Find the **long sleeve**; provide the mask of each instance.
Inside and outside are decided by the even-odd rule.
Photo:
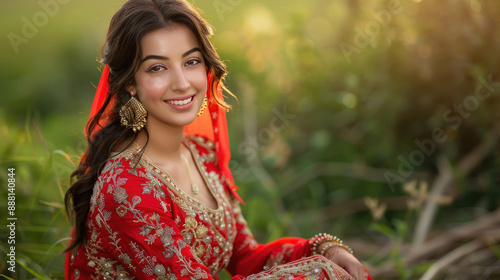
[[[291,237],[281,238],[267,244],[258,244],[248,227],[246,222],[241,212],[239,205],[236,202],[233,211],[236,219],[237,235],[235,239],[235,243],[231,260],[227,269],[233,275],[248,275],[257,273],[264,270],[267,270],[275,266],[295,261],[311,255],[309,240]]]
[[[228,272],[234,275],[242,275],[233,277],[233,280],[244,278],[240,276],[251,276],[246,280],[263,278],[272,279],[283,279],[286,277],[290,279],[353,279],[345,271],[322,256],[311,256],[311,248],[310,239],[295,238],[291,237],[281,238],[267,244],[258,244],[249,229],[237,202],[236,203],[233,212],[237,221],[237,234],[231,260],[227,268]],[[365,271],[367,280],[372,280],[371,276]]]

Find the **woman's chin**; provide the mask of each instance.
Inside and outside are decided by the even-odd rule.
[[[185,114],[185,116],[181,116],[173,122],[171,122],[172,126],[181,126],[183,127],[191,124],[196,120],[197,116],[196,114],[192,115],[193,114]]]

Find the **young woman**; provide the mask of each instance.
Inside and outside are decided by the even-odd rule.
[[[287,279],[300,278],[323,279],[365,279],[369,277],[348,247],[335,237],[327,234],[321,234],[311,239],[283,238],[265,245],[257,243],[248,228],[239,208],[239,197],[228,167],[229,151],[225,113],[231,107],[223,100],[222,89],[226,68],[209,40],[211,28],[191,5],[183,0],[128,0],[117,12],[111,20],[103,51],[103,71],[86,130],[88,148],[74,174],[77,179],[66,194],[67,211],[76,223],[72,241],[67,250],[66,279],[213,279],[224,268],[237,279]]]

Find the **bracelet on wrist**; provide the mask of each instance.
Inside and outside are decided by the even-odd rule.
[[[308,242],[311,246],[311,251],[312,255],[324,255],[328,249],[334,246],[342,247],[352,254],[353,254],[353,250],[348,246],[344,244],[342,240],[335,236],[333,236],[329,234],[324,233],[320,233],[316,235]],[[325,245],[319,253],[318,252],[318,251],[322,244],[326,243],[327,242],[330,244]]]
[[[313,255],[317,255],[318,253],[318,249],[323,243],[328,242],[342,243],[342,242],[338,237],[328,234],[324,233],[320,233],[316,235],[308,242],[311,246],[311,251]]]

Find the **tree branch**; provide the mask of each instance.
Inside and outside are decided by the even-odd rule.
[[[464,176],[470,173],[488,154],[498,138],[498,131],[496,129],[475,148],[460,160],[459,165],[459,171]],[[419,247],[427,237],[434,219],[438,206],[438,201],[436,200],[430,199],[426,201],[422,214],[419,217],[415,231],[413,242],[413,247],[415,248]],[[438,164],[439,174],[437,178],[433,183],[431,189],[430,197],[440,197],[446,190],[453,181],[453,173],[450,165],[444,158],[440,157],[438,160]]]
[[[435,276],[443,269],[459,259],[463,257],[476,251],[485,245],[479,240],[475,240],[461,246],[447,254],[434,263],[419,280],[432,280],[434,276]]]

